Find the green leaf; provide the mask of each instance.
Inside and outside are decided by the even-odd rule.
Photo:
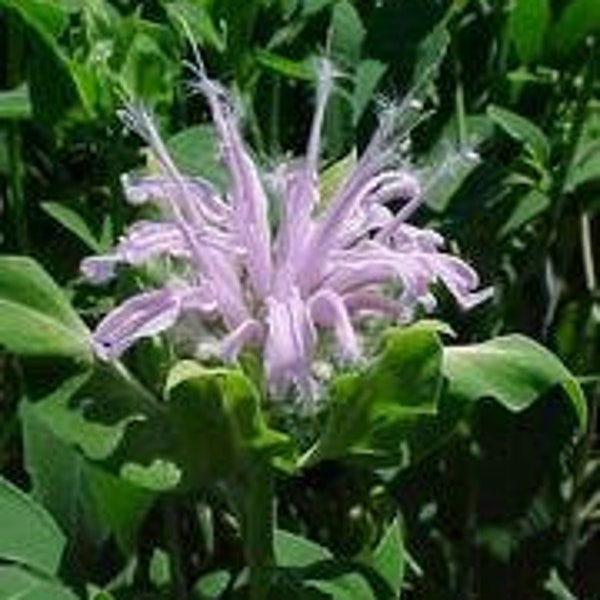
[[[275,535],[275,553],[278,570],[278,584],[282,588],[275,590],[280,596],[284,593],[295,600],[327,598],[334,600],[375,600],[375,595],[367,581],[354,565],[336,560],[327,549],[309,540],[282,530],[276,530]]]
[[[592,34],[598,34],[600,31],[600,4],[595,0],[572,0],[566,4],[564,9],[561,13],[552,31],[552,46],[557,54],[562,55],[567,55],[576,50],[586,37]]]
[[[541,57],[543,50],[551,14],[548,0],[517,0],[513,5],[509,20],[510,36],[521,62],[528,64],[537,60]]]
[[[218,570],[204,575],[198,579],[193,589],[197,600],[216,600],[220,598],[230,584],[232,578],[229,572],[222,570]]]
[[[356,9],[349,0],[340,0],[334,7],[331,24],[330,39],[330,49],[332,58],[338,62],[343,66],[353,66],[357,64],[360,59],[361,48],[366,35],[366,30]]]
[[[151,558],[149,569],[149,577],[152,584],[158,588],[166,586],[171,582],[171,567],[168,554],[159,548],[155,548]]]
[[[143,422],[147,418],[146,405],[139,396],[140,392],[125,379],[98,365],[93,373],[88,372],[77,375],[67,380],[42,400],[37,401],[32,409],[56,435],[66,442],[81,448],[86,455],[94,460],[104,460],[111,456],[122,442],[128,427],[133,423]],[[99,409],[93,405],[102,399],[102,413],[95,414],[91,411]],[[93,410],[85,411],[86,405]]]
[[[214,127],[207,125],[197,125],[179,132],[168,140],[167,146],[179,168],[187,175],[203,177],[219,187],[225,188],[228,181],[228,173],[218,159],[219,153]]]
[[[0,91],[0,120],[25,120],[31,118],[32,110],[28,86],[25,83],[17,88],[10,90]]]
[[[73,358],[80,361],[91,362],[91,348],[88,330],[71,307],[61,290],[38,264],[30,258],[5,256],[0,258],[0,343],[11,352],[28,356],[59,356]]]
[[[105,250],[100,243],[95,237],[86,223],[79,213],[67,206],[56,202],[47,202],[40,204],[43,210],[66,229],[75,235],[81,241],[93,252],[99,254]]]
[[[0,530],[2,534],[0,538],[0,560],[15,562],[51,576],[57,571],[65,544],[65,538],[47,512],[19,489],[4,479],[0,477]]]
[[[388,585],[391,593],[390,598],[399,598],[405,573],[405,565],[404,546],[402,538],[399,519],[395,519],[389,526],[379,544],[375,550],[370,564],[377,573]]]
[[[252,456],[263,456],[267,458],[289,452],[289,442],[286,436],[268,428],[262,416],[259,397],[252,383],[239,371],[224,369],[207,369],[192,361],[180,361],[170,372],[164,393],[170,405],[170,420],[176,436],[176,453],[178,463],[191,466],[198,480],[208,482],[231,476]]]
[[[80,452],[57,437],[40,415],[39,405],[25,402],[19,407],[24,428],[24,443],[26,467],[33,484],[33,497],[48,509],[72,543],[99,546],[112,534],[125,554],[134,550],[139,528],[154,500],[153,494],[111,474],[87,461]],[[72,552],[78,552],[80,546],[75,546]]]
[[[414,98],[423,100],[428,96],[440,69],[447,52],[450,42],[450,36],[444,19],[423,39],[419,42],[418,49],[417,59],[414,65],[411,84],[409,89]]]
[[[467,179],[479,166],[480,162],[471,150],[477,148],[493,135],[493,123],[486,115],[468,115],[465,119],[466,138],[463,142],[464,148],[460,147],[458,127],[458,123],[455,118],[451,119],[443,129],[438,139],[423,161],[426,168],[424,195],[428,207],[437,212],[443,212],[448,209],[455,195]]]
[[[294,567],[299,568],[308,567],[317,562],[330,560],[334,557],[326,548],[310,540],[283,530],[279,529],[275,532],[274,544],[275,548],[276,565],[281,568]]]
[[[276,53],[258,48],[255,51],[255,57],[258,63],[266,69],[284,77],[297,80],[313,82],[315,79],[315,71],[310,61],[302,60],[303,61],[289,59]]]
[[[463,346],[456,346],[444,349],[443,370],[449,382],[449,395],[470,402],[487,397],[493,398],[511,412],[522,412],[554,386],[561,386],[581,427],[585,424],[587,416],[586,402],[585,397],[577,381],[556,356],[529,338],[519,335],[509,335],[478,344]]]
[[[169,53],[174,41],[168,30],[145,21],[140,20],[135,22],[135,33],[129,42],[123,63],[119,72],[119,80],[126,94],[132,98],[142,98],[151,106],[163,105],[167,106],[172,103],[174,90],[179,73],[179,66],[174,56]],[[166,37],[169,42],[161,42],[161,37]]]
[[[360,61],[356,69],[353,97],[353,116],[354,124],[357,125],[375,94],[375,90],[388,69],[388,65],[380,61],[372,59],[366,59]]]
[[[0,597],[3,600],[77,600],[77,597],[69,590],[56,582],[41,577],[31,572],[17,566],[0,566]]]
[[[507,220],[502,227],[499,233],[501,237],[509,236],[540,215],[551,206],[551,200],[546,194],[536,189],[532,189],[524,196],[518,199],[517,203]]]
[[[67,23],[68,17],[67,13],[60,2],[44,0],[28,0],[24,2],[21,0],[0,0],[0,8],[2,7],[16,11],[29,26],[41,32],[45,35],[56,37],[62,32]]]
[[[511,137],[521,142],[531,154],[536,159],[540,165],[547,165],[550,153],[550,146],[546,135],[531,121],[513,112],[495,105],[489,105],[487,112],[488,116]]]
[[[126,480],[119,478],[103,469],[88,465],[87,474],[91,495],[94,499],[98,512],[121,548],[125,554],[131,553],[136,547],[138,532],[155,499],[155,495],[148,490],[132,484]]]
[[[589,112],[585,120],[575,155],[569,169],[565,186],[566,192],[573,192],[577,187],[585,185],[592,185],[600,181],[600,160],[597,159],[600,154],[600,102],[591,101],[589,105]]]
[[[225,52],[226,48],[226,43],[223,35],[216,26],[208,6],[208,3],[185,0],[180,0],[177,2],[163,2],[170,19],[175,27],[180,27],[183,20],[187,24],[196,42],[202,47],[206,45],[211,47],[221,53]]]
[[[319,178],[319,187],[321,208],[325,207],[332,200],[356,165],[357,161],[357,157],[356,150],[352,150],[351,152],[325,169]]]
[[[310,465],[321,460],[339,458],[352,454],[381,455],[386,456],[399,450],[405,428],[418,417],[435,414],[436,408],[442,385],[442,347],[439,337],[440,324],[425,321],[409,327],[391,330],[385,337],[383,351],[366,371],[339,376],[334,382],[331,389],[330,412],[322,435],[300,462],[304,465]]]
[[[42,504],[52,515],[70,540],[75,543],[85,539],[98,547],[108,538],[108,531],[98,516],[95,500],[91,494],[88,475],[88,467],[82,455],[55,435],[36,413],[34,404],[24,401],[20,407],[20,414],[23,425],[25,465],[32,483],[32,494],[34,499]]]
[[[180,483],[182,476],[181,470],[174,463],[161,459],[155,459],[150,465],[143,465],[129,462],[123,465],[121,469],[121,476],[132,483],[145,489],[156,491],[165,491],[175,488]]]

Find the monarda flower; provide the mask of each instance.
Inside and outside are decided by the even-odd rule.
[[[81,270],[92,282],[103,283],[115,275],[118,264],[139,265],[159,257],[171,259],[173,276],[160,288],[135,295],[110,312],[98,325],[92,339],[97,356],[104,360],[115,359],[138,340],[171,329],[187,313],[196,313],[220,338],[219,352],[225,361],[234,361],[243,348],[257,348],[262,354],[267,380],[272,393],[280,393],[294,387],[309,395],[313,387],[312,366],[326,330],[335,341],[337,359],[353,362],[362,356],[357,326],[363,316],[378,315],[392,322],[409,320],[418,306],[430,311],[436,306],[431,286],[441,282],[463,308],[469,309],[489,296],[490,290],[478,291],[478,275],[464,261],[441,250],[444,240],[437,232],[412,226],[406,222],[422,202],[422,185],[406,159],[410,105],[384,111],[372,140],[335,195],[325,204],[321,202],[319,186],[320,136],[327,100],[333,85],[332,67],[325,61],[320,71],[315,112],[304,158],[292,164],[285,164],[265,178],[244,145],[237,117],[225,89],[210,79],[199,62],[192,86],[206,97],[219,141],[222,161],[230,176],[226,192],[220,193],[210,182],[181,172],[168,152],[150,115],[142,107],[130,105],[122,114],[123,122],[146,141],[160,167],[161,174],[124,179],[126,196],[132,204],[158,203],[164,220],[135,222],[110,254],[84,259]],[[280,216],[275,224],[268,216],[276,211]],[[392,201],[401,207],[395,212],[388,207]],[[272,202],[279,210],[269,210]]]

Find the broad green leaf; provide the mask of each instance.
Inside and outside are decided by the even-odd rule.
[[[0,9],[2,7],[16,11],[28,25],[42,33],[56,38],[62,31],[67,23],[67,14],[61,2],[44,0],[28,0],[25,2],[21,0],[0,0]]]
[[[66,442],[79,447],[92,460],[104,460],[111,456],[122,442],[127,429],[131,424],[144,421],[147,417],[145,401],[139,397],[140,392],[131,386],[126,379],[98,366],[93,373],[83,373],[70,378],[45,398],[35,403],[33,409],[38,417],[59,437]],[[86,406],[97,411],[100,402],[103,412],[99,414],[90,414],[84,410]]]
[[[574,51],[581,42],[588,36],[592,34],[598,34],[600,31],[600,4],[595,0],[572,0],[566,3],[564,8],[559,17],[557,22],[552,31],[552,46],[557,54],[569,54]]]
[[[58,583],[17,566],[0,566],[0,597],[3,600],[77,600],[77,597],[68,589]]]
[[[486,397],[493,398],[507,409],[513,412],[523,411],[554,386],[561,386],[567,397],[581,427],[586,423],[586,400],[577,381],[556,356],[532,340],[520,335],[508,335],[479,344],[449,347],[444,350],[443,371],[449,382],[448,394],[456,398],[472,402]]]
[[[268,428],[262,417],[258,395],[252,383],[239,371],[224,369],[207,369],[192,361],[181,361],[170,371],[165,390],[165,394],[169,404],[169,419],[175,435],[175,454],[177,463],[192,466],[195,477],[200,481],[210,482],[231,476],[252,456],[263,456],[267,459],[282,452],[287,453],[289,448],[287,437]]]
[[[30,118],[32,114],[32,109],[28,86],[25,84],[13,89],[0,91],[0,120],[25,120]]]
[[[49,511],[70,540],[76,542],[84,539],[100,547],[109,535],[98,515],[96,503],[91,493],[88,475],[88,467],[83,456],[56,436],[36,413],[34,403],[23,402],[20,407],[20,414],[23,427],[25,465],[32,483],[32,496]]]
[[[228,175],[225,169],[219,161],[218,145],[213,127],[208,125],[197,125],[181,131],[169,139],[167,145],[180,169],[187,175],[203,177],[219,187],[226,187],[228,180]]]
[[[331,24],[330,36],[330,49],[332,58],[338,62],[343,66],[353,66],[359,62],[361,49],[366,34],[366,30],[362,22],[358,12],[349,0],[340,0],[334,7]]]
[[[383,350],[370,367],[363,372],[342,375],[335,380],[331,389],[330,410],[323,434],[302,460],[302,465],[313,464],[319,460],[339,458],[353,454],[375,455],[398,452],[402,439],[403,431],[409,423],[422,416],[435,414],[437,402],[442,389],[442,347],[439,336],[439,324],[425,321],[407,328],[391,330],[385,337]]]
[[[450,36],[444,19],[423,40],[419,42],[417,57],[413,70],[412,79],[409,89],[411,94],[417,99],[424,100],[429,94],[447,52],[448,47],[450,43]]]
[[[333,600],[375,600],[376,596],[363,575],[351,564],[336,560],[327,549],[309,540],[282,530],[276,530],[275,535],[275,552],[276,564],[279,572],[277,579],[282,591],[296,599],[319,599],[324,594]]]
[[[544,132],[535,125],[532,121],[504,108],[490,104],[487,111],[488,116],[509,135],[523,144],[540,165],[547,165],[550,152],[550,148],[548,140]]]
[[[65,544],[65,537],[45,510],[19,489],[4,479],[0,478],[0,530],[2,534],[0,538],[0,560],[5,561],[15,562],[51,576],[57,571]]]
[[[133,98],[143,98],[145,102],[151,106],[164,105],[169,106],[173,100],[174,89],[179,73],[179,67],[175,57],[167,53],[169,47],[165,42],[161,43],[160,37],[168,35],[166,30],[160,27],[141,20],[136,23],[136,33],[129,42],[124,60],[119,73],[119,79],[127,96]]]
[[[94,499],[98,512],[121,548],[125,554],[132,552],[136,546],[138,533],[143,521],[155,500],[155,495],[148,490],[132,484],[126,480],[119,478],[103,469],[88,465],[87,476],[91,495]]]
[[[423,161],[426,168],[426,174],[424,178],[424,197],[428,207],[437,212],[444,212],[449,206],[453,198],[470,175],[476,170],[480,163],[477,154],[472,150],[477,148],[493,135],[493,123],[486,115],[469,115],[465,118],[466,140],[463,140],[464,148],[460,146],[457,118],[451,119],[442,131],[438,139]]]
[[[372,59],[366,59],[360,61],[356,69],[353,96],[353,116],[354,124],[357,125],[374,96],[378,85],[388,69],[388,65],[380,61]]]
[[[98,254],[102,253],[104,249],[98,240],[97,240],[87,224],[80,214],[66,205],[55,202],[46,202],[41,204],[42,209],[65,228],[72,233],[81,241],[93,252]]]
[[[375,550],[371,562],[371,566],[377,573],[388,585],[391,593],[390,598],[399,599],[401,592],[401,588],[405,573],[405,565],[404,546],[402,538],[399,520],[395,519],[389,526],[379,544]]]
[[[28,73],[28,81],[34,117],[41,123],[52,126],[67,114],[69,110],[77,106],[80,100],[76,83],[71,71],[69,58],[58,43],[58,38],[68,24],[68,12],[61,2],[42,0],[0,0],[0,8],[4,7],[18,14],[26,26],[29,40],[27,61]]]
[[[324,547],[310,540],[283,530],[279,529],[275,532],[275,556],[277,566],[281,568],[292,567],[300,568],[307,567],[319,561],[325,561],[333,559],[332,554]]]
[[[204,575],[198,579],[194,586],[194,591],[196,600],[216,600],[220,598],[230,584],[232,578],[229,572],[222,570],[218,570]]]
[[[516,205],[507,220],[502,227],[499,233],[502,238],[510,235],[543,213],[551,204],[550,198],[544,193],[536,189],[532,189],[524,196],[518,199]]]
[[[549,0],[516,0],[513,5],[509,20],[510,36],[521,61],[526,64],[538,60],[542,54],[547,31],[550,19],[550,9]]]
[[[57,356],[68,357],[87,362],[91,362],[91,349],[88,330],[71,307],[61,290],[39,265],[32,259],[24,257],[0,256],[0,343],[11,352],[29,356]]]
[[[154,500],[153,494],[94,465],[65,440],[61,440],[51,429],[39,404],[26,402],[21,407],[21,415],[24,426],[24,442],[26,467],[32,481],[34,498],[43,504],[52,514],[63,530],[74,543],[94,544],[99,547],[111,534],[126,554],[135,547],[139,528]],[[90,428],[85,426],[84,433],[89,434]]]

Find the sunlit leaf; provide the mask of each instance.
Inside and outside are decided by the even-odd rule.
[[[91,358],[91,346],[89,340],[89,332],[70,305],[62,291],[38,264],[30,258],[5,256],[0,258],[0,344],[13,353],[31,356],[61,356],[89,362]]]
[[[549,157],[550,149],[548,140],[545,134],[532,121],[504,108],[492,105],[488,107],[487,113],[491,119],[509,135],[515,139],[523,143],[526,147],[541,165],[546,165]]]
[[[15,562],[50,575],[56,574],[65,544],[65,537],[45,510],[29,498],[26,494],[3,478],[0,478],[0,529],[3,533],[0,537],[0,558],[4,561]]]
[[[550,8],[548,0],[518,0],[513,5],[509,21],[510,32],[512,41],[522,62],[527,63],[535,61],[541,56],[550,19]]]

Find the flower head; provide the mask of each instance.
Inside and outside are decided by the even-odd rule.
[[[430,310],[436,303],[430,287],[440,281],[466,310],[489,296],[490,290],[477,291],[479,284],[476,272],[460,259],[442,251],[443,239],[439,234],[406,223],[422,201],[422,186],[402,151],[411,129],[411,104],[384,112],[378,129],[355,167],[332,199],[323,207],[320,197],[318,176],[321,129],[328,97],[333,85],[333,72],[326,61],[321,68],[315,111],[304,158],[292,165],[284,165],[272,175],[274,201],[281,201],[281,218],[275,227],[269,221],[269,198],[260,171],[244,145],[236,115],[225,90],[207,77],[202,64],[196,65],[194,87],[206,97],[218,137],[222,160],[229,173],[229,187],[223,195],[208,181],[183,174],[172,159],[149,114],[142,107],[129,105],[122,115],[123,121],[146,141],[161,168],[160,175],[124,179],[126,195],[133,204],[156,202],[162,207],[163,221],[140,221],[133,225],[110,254],[85,259],[81,269],[90,280],[101,283],[113,277],[118,264],[139,265],[159,256],[170,257],[185,267],[161,288],[136,295],[113,310],[100,322],[92,338],[97,355],[104,360],[116,358],[139,339],[155,335],[173,327],[184,314],[193,312],[221,333],[220,352],[224,360],[233,361],[244,347],[261,348],[269,387],[275,392],[293,385],[310,394],[312,383],[311,370],[323,331],[332,330],[341,358],[352,362],[362,355],[356,324],[363,315],[381,315],[392,321],[407,320],[418,305]],[[388,206],[390,201],[401,201],[401,208],[395,214]]]

